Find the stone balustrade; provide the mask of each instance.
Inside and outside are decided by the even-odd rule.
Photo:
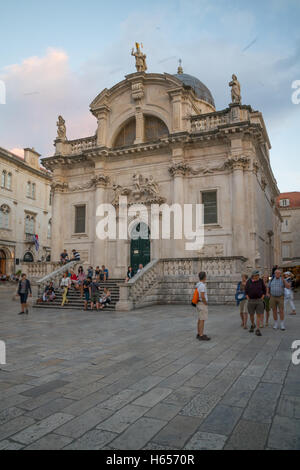
[[[135,308],[158,303],[188,303],[195,285],[198,280],[198,272],[203,271],[207,272],[208,287],[215,298],[211,299],[217,303],[233,303],[236,283],[245,269],[245,265],[246,259],[242,257],[208,257],[204,258],[185,258],[153,260],[138,274],[127,283],[119,285],[120,289],[120,297],[115,309],[122,311],[127,311]]]
[[[22,272],[26,273],[27,277],[32,280],[37,279],[39,279],[53,272],[60,264],[59,262],[30,262],[26,263],[22,263]]]
[[[58,287],[63,276],[64,272],[68,271],[71,269],[75,269],[76,265],[82,263],[79,261],[72,261],[64,265],[60,265],[60,263],[55,263],[56,267],[56,269],[49,273],[45,275],[40,279],[37,281],[38,289],[38,296],[40,296],[43,291],[45,287],[49,282],[53,282],[54,286]],[[41,264],[43,263],[39,263],[37,264]]]
[[[97,141],[96,136],[91,136],[93,137],[90,137],[68,141],[69,146],[70,144],[71,150],[71,154],[79,154],[84,150],[95,148],[97,145]]]
[[[237,122],[245,121],[249,120],[249,110],[247,106],[243,106],[231,104],[230,107],[224,110],[201,115],[191,116],[191,132],[196,133],[209,131],[217,129],[220,126],[233,124]]]

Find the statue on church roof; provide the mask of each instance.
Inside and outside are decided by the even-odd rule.
[[[57,128],[57,138],[62,140],[66,140],[66,128],[65,121],[61,115],[58,117]]]
[[[232,76],[232,80],[229,84],[230,88],[231,86],[231,91],[232,103],[242,104],[241,103],[241,87],[236,75],[234,73]]]
[[[179,64],[177,73],[179,74],[183,74],[182,61],[183,60],[179,59]]]
[[[146,56],[140,49],[140,44],[138,43],[136,43],[136,50],[135,52],[133,47],[132,50],[131,55],[135,57],[136,61],[136,66],[137,72],[145,72],[147,71]]]

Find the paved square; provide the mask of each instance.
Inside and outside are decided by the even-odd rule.
[[[286,332],[274,331],[271,327],[262,329],[262,338],[241,329],[238,308],[229,306],[210,306],[206,331],[213,340],[201,343],[195,339],[196,329],[196,312],[191,306],[156,306],[130,312],[91,312],[63,310],[31,309],[29,316],[18,316],[19,304],[11,300],[13,289],[0,287],[0,340],[6,341],[7,365],[0,367],[0,449],[191,449],[300,449],[300,367],[292,364],[291,342],[300,339],[300,315],[286,317]],[[300,313],[300,302],[297,298],[296,307]]]

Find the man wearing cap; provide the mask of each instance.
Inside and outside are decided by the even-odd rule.
[[[273,312],[274,324],[273,328],[278,330],[278,318],[277,309],[279,309],[280,321],[281,321],[280,328],[283,332],[285,330],[284,317],[284,288],[290,289],[290,283],[287,282],[282,275],[281,271],[279,269],[275,269],[274,276],[269,283],[268,288],[268,293],[270,296],[270,306]]]
[[[265,285],[263,281],[260,277],[260,274],[258,270],[254,270],[251,275],[251,278],[247,281],[245,289],[246,296],[248,300],[248,312],[250,316],[251,326],[249,332],[253,334],[255,327],[255,312],[257,316],[257,325],[259,326],[261,323],[261,318],[264,313],[264,304],[263,300],[266,293],[266,289]],[[257,328],[255,332],[257,336],[262,336],[259,328]]]

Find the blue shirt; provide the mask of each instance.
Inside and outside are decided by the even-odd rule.
[[[283,281],[282,278],[277,279],[275,276],[269,283],[269,287],[271,295],[275,297],[279,297],[284,295],[284,288],[285,286]]]

